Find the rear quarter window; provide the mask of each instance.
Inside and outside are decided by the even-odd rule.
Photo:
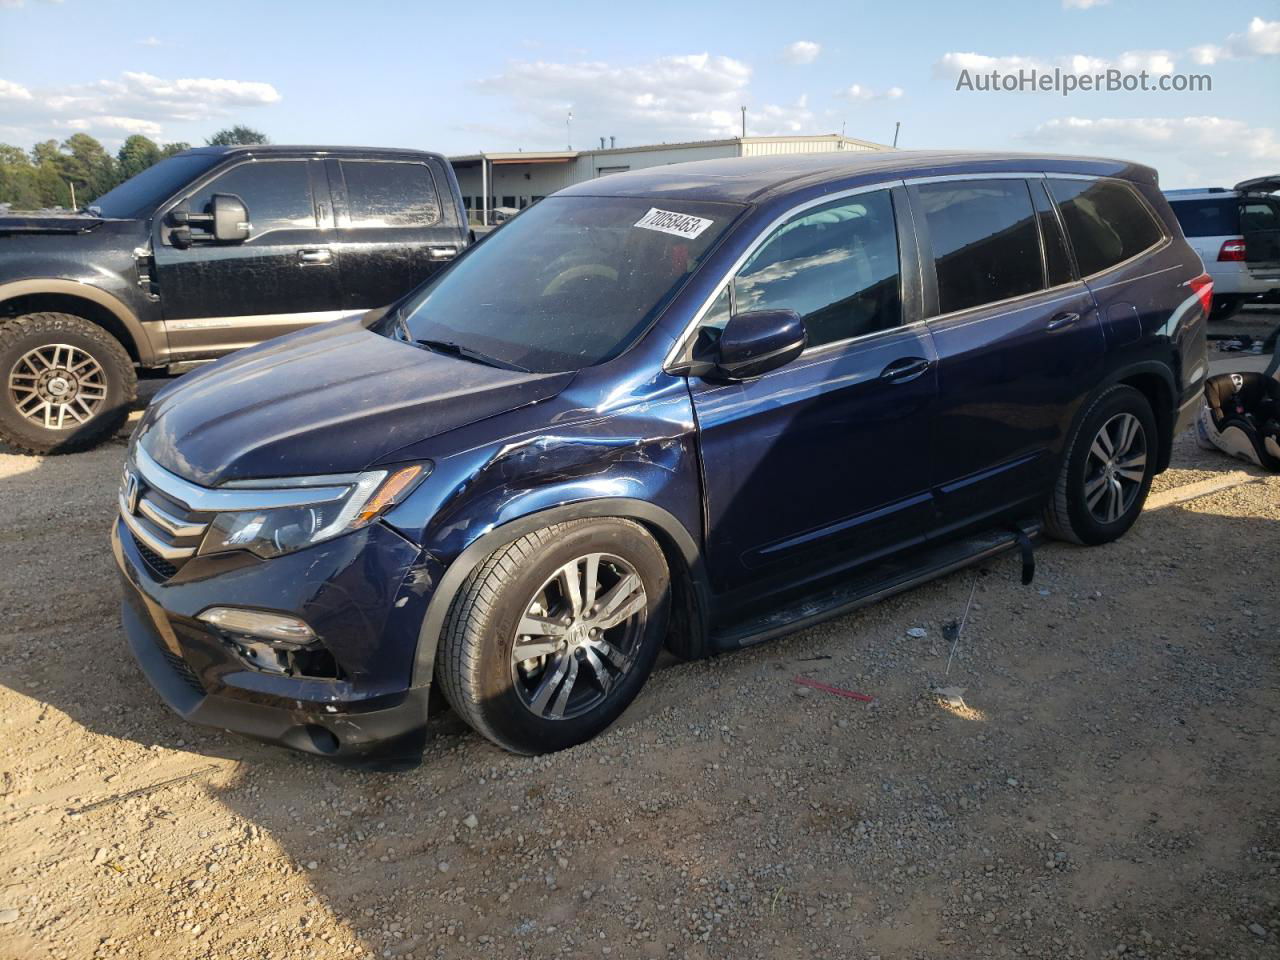
[[[1130,186],[1119,181],[1060,179],[1049,178],[1048,182],[1073,246],[1081,275],[1087,276],[1106,270],[1159,244],[1164,238],[1164,232],[1149,209]]]
[[[1198,237],[1231,236],[1240,234],[1239,214],[1237,201],[1233,198],[1171,201],[1171,206],[1186,237]]]

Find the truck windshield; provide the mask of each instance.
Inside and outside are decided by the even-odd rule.
[[[192,154],[170,157],[146,169],[95,200],[87,208],[101,217],[128,219],[150,216],[158,205],[179,191],[183,186],[209,169],[220,159],[217,155]]]
[[[374,329],[384,335],[447,346],[533,372],[571,371],[612,359],[636,341],[648,328],[743,208],[733,204],[608,197],[551,197],[524,211],[423,287]]]

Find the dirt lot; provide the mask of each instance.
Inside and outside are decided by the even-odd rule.
[[[0,455],[0,958],[686,957],[691,958],[1280,957],[1280,589],[1280,476],[1149,512],[1121,543],[1090,551],[1053,544],[1039,548],[1036,583],[1022,587],[1011,555],[791,638],[710,662],[664,665],[617,727],[590,745],[539,760],[508,756],[445,716],[420,770],[397,775],[356,772],[182,723],[163,707],[128,658],[118,622],[115,576],[106,542],[123,445],[46,461]],[[1197,451],[1185,436],[1159,492],[1242,469],[1240,464]],[[944,680],[949,651],[942,625],[960,617],[975,581],[974,603],[945,683],[966,687],[963,707],[946,707],[928,690]],[[871,705],[795,685],[798,673],[875,696]]]

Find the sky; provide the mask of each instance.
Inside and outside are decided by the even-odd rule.
[[[1026,0],[980,4],[825,0],[769,4],[735,0],[569,3],[532,0],[467,4],[266,0],[189,4],[143,0],[0,0],[0,141],[22,146],[86,130],[114,149],[130,133],[197,144],[220,127],[240,122],[264,131],[275,142],[403,146],[459,153],[592,147],[610,135],[622,146],[738,135],[745,105],[748,135],[837,133],[888,144],[898,122],[900,147],[1046,151],[1122,157],[1156,166],[1165,187],[1227,185],[1280,170],[1280,0],[1205,3],[1188,0]],[[1208,75],[1211,91],[987,92],[956,88],[961,77],[1022,68],[1092,75],[1109,68],[1158,75]]]

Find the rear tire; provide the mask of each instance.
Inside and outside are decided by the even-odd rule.
[[[537,530],[495,551],[472,572],[452,604],[435,658],[435,675],[449,704],[475,730],[505,749],[522,754],[551,753],[587,741],[606,729],[635,698],[652,669],[664,637],[670,601],[669,573],[661,548],[639,524],[618,518],[572,520]]]
[[[1086,545],[1098,545],[1118,539],[1132,526],[1140,514],[1154,476],[1160,441],[1150,403],[1141,392],[1127,385],[1115,385],[1096,398],[1082,418],[1069,445],[1052,496],[1044,512],[1045,531],[1058,539]]]
[[[125,422],[136,395],[136,376],[131,359],[120,342],[96,324],[72,315],[57,313],[33,313],[0,322],[0,441],[29,454],[59,454],[89,449],[115,434]]]

